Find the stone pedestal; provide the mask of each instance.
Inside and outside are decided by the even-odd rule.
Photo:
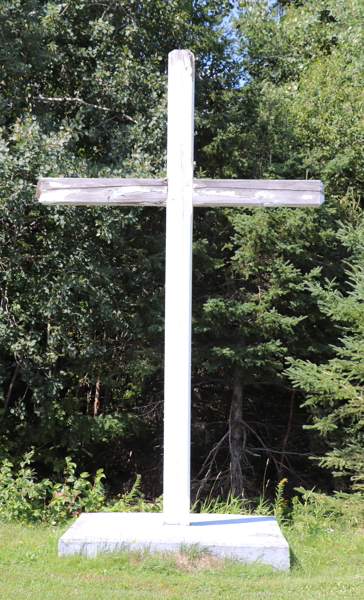
[[[236,559],[246,562],[259,562],[271,565],[280,570],[288,570],[290,566],[290,554],[288,544],[281,532],[275,517],[225,514],[191,514],[191,522],[189,526],[181,525],[165,525],[163,513],[109,513],[86,513],[81,515],[74,524],[61,538],[59,544],[59,556],[81,553],[93,558],[100,552],[118,551],[125,548],[132,550],[146,550],[156,552],[179,552],[181,547],[197,546],[216,556]]]

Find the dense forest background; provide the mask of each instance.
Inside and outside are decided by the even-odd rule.
[[[38,475],[60,478],[65,456],[71,456],[81,470],[105,469],[110,493],[122,492],[140,472],[144,491],[150,498],[162,493],[165,210],[140,208],[43,207],[37,203],[35,192],[38,177],[133,177],[166,176],[166,88],[168,51],[186,47],[196,54],[196,177],[318,179],[325,182],[325,203],[318,209],[195,209],[194,223],[192,455],[193,498],[232,491],[253,498],[264,490],[268,496],[282,477],[291,485],[346,491],[364,486],[364,227],[362,190],[364,185],[363,0],[283,0],[279,2],[211,0],[72,0],[62,3],[39,0],[0,0],[0,457],[16,463],[32,448]]]

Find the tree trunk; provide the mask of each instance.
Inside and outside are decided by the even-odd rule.
[[[87,401],[86,410],[86,414],[89,414],[92,406],[92,389],[90,385],[89,384],[87,390],[86,395]]]
[[[101,389],[100,372],[99,372],[95,388],[95,397],[93,407],[93,417],[97,417],[98,416],[100,407]]]
[[[237,368],[235,374],[234,379],[232,400],[229,421],[229,436],[230,458],[230,468],[232,492],[236,495],[244,495],[244,479],[242,467],[242,461],[246,440],[246,432],[243,423],[243,409],[244,389],[241,370]]]
[[[292,428],[293,417],[294,407],[294,403],[296,394],[296,390],[293,390],[291,395],[288,420],[286,433],[283,441],[281,457],[278,472],[278,477],[280,481],[283,475],[283,471],[284,465],[285,454],[287,447]]]
[[[3,412],[0,419],[0,422],[4,419],[7,411],[15,381],[19,372],[20,367],[19,364],[17,364],[11,380],[5,400],[4,405]]]

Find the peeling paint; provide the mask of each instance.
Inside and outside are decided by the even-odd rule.
[[[194,193],[198,195],[205,196],[211,195],[220,196],[220,195],[234,197],[238,197],[239,195],[238,190],[233,190],[214,188],[207,188],[203,189],[197,189]]]
[[[110,201],[119,197],[125,197],[131,195],[140,193],[145,194],[154,193],[158,193],[162,194],[167,192],[167,188],[158,186],[154,187],[138,186],[127,186],[129,187],[114,188],[108,195],[106,199]],[[148,201],[145,202],[148,203]]]
[[[276,201],[264,202],[262,202],[262,206],[265,207],[271,207],[273,208],[283,206],[282,202],[278,200],[274,200]]]
[[[273,199],[276,198],[276,193],[269,191],[259,191],[254,194],[254,197],[261,198]]]
[[[57,189],[63,188],[61,189],[67,188],[69,187],[69,183],[62,184],[59,180],[50,180],[46,183],[52,188],[59,188]]]

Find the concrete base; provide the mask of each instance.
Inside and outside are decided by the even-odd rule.
[[[270,565],[280,570],[288,570],[290,566],[290,556],[289,547],[274,517],[225,514],[191,514],[191,522],[190,526],[162,524],[165,516],[161,513],[83,513],[70,529],[59,540],[59,556],[82,553],[93,558],[100,552],[117,551],[125,548],[133,550],[145,550],[159,552],[179,552],[183,546],[198,546],[216,556],[236,559],[248,562],[258,561]]]

